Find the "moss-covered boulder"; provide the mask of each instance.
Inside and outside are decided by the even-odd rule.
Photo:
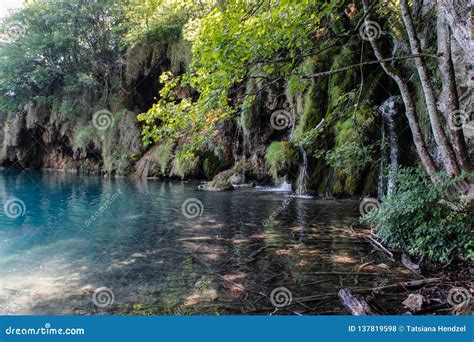
[[[214,191],[226,191],[234,189],[233,182],[235,179],[236,174],[234,170],[226,170],[219,173],[214,177],[212,181],[200,185],[199,187],[201,190]]]
[[[236,187],[240,187],[245,186],[245,178],[244,174],[237,172],[233,170],[227,170],[220,172],[216,175],[212,181],[200,185],[199,189],[203,190],[212,191],[221,191],[232,190]]]

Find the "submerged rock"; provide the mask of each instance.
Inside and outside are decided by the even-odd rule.
[[[236,188],[248,188],[255,187],[255,182],[245,183],[245,178],[244,174],[236,172],[235,170],[226,170],[219,173],[214,177],[212,181],[203,183],[198,186],[199,190],[212,191],[227,191],[232,190]]]
[[[424,297],[421,295],[411,293],[402,303],[403,305],[413,312],[415,312],[421,310],[424,301]]]

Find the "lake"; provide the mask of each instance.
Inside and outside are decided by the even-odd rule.
[[[196,183],[117,178],[88,177],[62,172],[2,172],[0,176],[0,192],[3,208],[0,212],[0,314],[82,315],[121,314],[153,315],[218,314],[346,314],[336,295],[340,287],[361,288],[381,286],[410,277],[407,273],[378,252],[357,235],[368,229],[358,225],[358,200],[331,200],[295,197],[290,192],[279,192],[269,188],[244,188],[226,192],[199,191]],[[397,313],[399,308],[392,304],[401,302],[399,297],[389,296],[373,303],[380,313]],[[375,298],[384,296],[374,293]]]

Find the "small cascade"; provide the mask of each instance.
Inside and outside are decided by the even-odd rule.
[[[301,149],[302,160],[299,167],[299,173],[297,181],[297,187],[296,191],[297,195],[302,196],[307,195],[307,183],[308,179],[307,168],[308,161],[307,160],[307,154],[305,150]]]
[[[285,176],[284,178],[283,176],[282,181],[279,186],[275,188],[275,191],[286,192],[291,192],[292,190],[292,188],[291,183],[288,183]]]
[[[250,149],[249,139],[248,132],[246,132],[243,128],[242,130],[242,160],[244,160],[245,162],[247,155],[247,151],[251,150]]]
[[[381,137],[383,142],[388,134],[389,151],[382,151],[382,156],[380,166],[380,174],[378,188],[379,198],[383,197],[386,189],[386,195],[390,195],[393,191],[395,186],[393,178],[393,172],[397,170],[399,165],[398,163],[399,157],[399,148],[396,121],[396,116],[399,112],[398,104],[400,103],[400,96],[391,97],[384,102],[378,109],[382,116]],[[390,169],[387,177],[384,176],[384,169],[390,160]]]
[[[379,199],[384,198],[386,179],[385,174],[385,170],[387,163],[388,157],[387,152],[383,145],[382,145],[380,162],[379,165],[379,174],[377,190],[377,194]],[[382,142],[384,142],[386,137],[385,122],[385,116],[381,115],[380,137]],[[380,111],[380,107],[376,109]]]
[[[288,183],[286,177],[283,177],[282,176],[281,181],[278,186],[273,187],[265,186],[257,186],[255,187],[257,190],[269,192],[292,192],[292,187],[291,183]]]
[[[390,159],[390,169],[388,177],[387,186],[387,195],[390,195],[394,190],[395,185],[393,177],[393,173],[398,169],[399,150],[398,137],[396,129],[395,120],[395,116],[398,112],[396,110],[392,110],[388,116],[387,114],[387,124],[389,132]]]

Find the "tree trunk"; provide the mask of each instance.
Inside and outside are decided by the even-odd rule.
[[[474,60],[474,45],[472,42],[470,27],[469,23],[470,23],[471,10],[469,8],[469,4],[470,0],[462,0],[458,1],[448,0],[439,0],[438,5],[439,15],[443,13],[454,37],[463,50]],[[461,6],[465,4],[465,8],[463,8],[456,10],[456,4]]]
[[[441,153],[445,170],[449,176],[458,175],[461,173],[453,151],[440,122],[437,110],[436,100],[426,66],[422,57],[415,57],[415,62],[422,87],[430,121],[434,139]],[[423,52],[414,27],[407,0],[400,0],[400,6],[402,17],[407,33],[410,47],[413,54],[420,54]]]
[[[379,60],[382,67],[387,74],[394,79],[399,88],[405,108],[405,112],[411,131],[417,152],[422,164],[427,172],[431,177],[433,181],[436,180],[436,168],[432,158],[427,149],[425,141],[420,129],[416,116],[415,105],[407,83],[403,79],[397,69],[393,67],[388,61],[386,61],[376,40],[372,39],[370,43],[377,59]],[[370,20],[370,16],[367,11],[368,9],[368,0],[363,0],[364,11],[366,15],[365,19],[366,25]]]
[[[437,35],[438,45],[438,52],[440,55],[439,62],[440,76],[443,87],[442,92],[442,98],[446,100],[445,104],[440,103],[441,110],[445,115],[447,123],[451,120],[450,116],[454,113],[459,110],[459,101],[455,77],[454,68],[451,56],[451,37],[450,30],[445,17],[441,11],[438,15]],[[448,123],[446,128],[457,159],[461,168],[465,171],[470,171],[471,167],[466,145],[462,129],[452,129]],[[442,0],[438,1],[440,8]]]

